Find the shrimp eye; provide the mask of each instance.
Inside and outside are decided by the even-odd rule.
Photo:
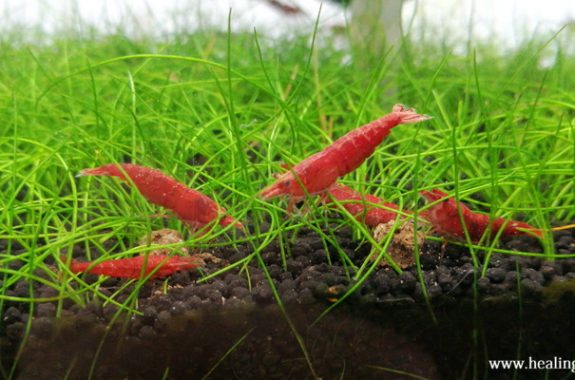
[[[286,188],[290,187],[291,183],[291,180],[287,180],[280,182],[280,184],[282,187]]]

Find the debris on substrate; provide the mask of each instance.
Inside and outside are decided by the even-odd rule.
[[[416,230],[415,225],[409,220],[396,226],[396,221],[393,220],[386,223],[382,223],[376,226],[373,231],[373,236],[376,241],[380,243],[388,238],[389,234],[392,234],[386,250],[387,254],[401,269],[405,269],[416,264],[416,256],[421,251],[423,243],[425,239],[425,234],[421,231]],[[378,256],[378,252],[374,248],[371,255],[372,260],[376,260]],[[384,266],[390,265],[387,260],[383,260],[379,263]]]
[[[145,246],[149,246],[166,245],[183,243],[184,239],[182,235],[179,231],[171,229],[164,228],[159,230],[152,231],[150,234],[145,236],[140,239],[140,245]],[[149,255],[168,255],[174,253],[173,249],[167,248],[161,248],[150,251]],[[177,250],[179,254],[186,255],[190,253],[186,247],[182,247]]]
[[[401,275],[388,267],[378,267],[357,291],[320,319],[320,315],[354,285],[352,271],[318,234],[301,230],[296,241],[287,248],[288,255],[283,263],[279,243],[272,243],[261,254],[283,304],[288,317],[278,307],[265,273],[254,260],[249,264],[249,276],[235,268],[205,283],[197,282],[201,277],[197,272],[177,273],[167,280],[167,293],[162,280],[150,281],[140,290],[138,306],[141,315],[124,316],[111,326],[117,307],[94,300],[82,308],[67,299],[57,321],[55,301],[35,305],[30,332],[18,357],[15,374],[18,379],[47,378],[142,379],[175,378],[242,379],[407,379],[416,376],[431,379],[467,378],[476,370],[482,378],[486,359],[516,358],[517,352],[543,360],[552,357],[575,358],[575,329],[570,322],[575,311],[575,258],[548,261],[533,257],[493,254],[484,276],[473,268],[472,260],[465,248],[450,244],[443,249],[441,242],[425,241],[420,259],[423,271],[421,280],[415,267],[407,268]],[[5,302],[0,329],[0,352],[4,374],[9,372],[30,318],[28,304]],[[371,247],[353,240],[349,230],[335,231],[338,245],[357,266],[370,254]],[[217,258],[232,263],[252,254],[248,246],[223,247],[211,253]],[[504,244],[505,249],[527,252],[542,252],[541,244],[533,237],[517,237]],[[575,254],[575,237],[569,230],[555,233],[555,249],[560,254]],[[22,281],[6,292],[7,296],[30,297],[29,283]],[[54,290],[33,282],[34,295],[39,298],[58,296]],[[108,279],[100,287],[101,292],[110,295],[124,283],[120,280]],[[204,269],[205,274],[221,270],[221,263],[210,261]],[[513,372],[489,373],[489,379],[510,378]],[[519,378],[541,378],[541,371],[523,372]],[[127,287],[116,299],[122,303],[133,288]],[[85,275],[85,281],[95,281],[95,276]]]

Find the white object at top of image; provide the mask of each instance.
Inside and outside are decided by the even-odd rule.
[[[308,0],[276,0],[277,3],[299,8],[302,12],[297,14],[287,14],[266,0],[108,0],[1,0],[0,5],[0,29],[5,30],[17,25],[21,30],[36,29],[48,35],[64,30],[84,31],[86,27],[92,27],[103,33],[114,32],[118,29],[134,36],[168,37],[171,33],[195,30],[202,27],[210,27],[226,31],[230,7],[232,11],[231,23],[233,31],[257,29],[259,34],[274,37],[296,33],[311,34],[321,4],[320,28],[328,30],[335,26],[344,26],[346,22],[346,11],[340,6],[330,1]],[[536,32],[556,32],[563,24],[572,22],[575,17],[575,1],[553,0],[413,0],[406,0],[403,9],[403,27],[410,25],[415,33],[421,28],[431,27],[435,31],[445,31],[452,41],[467,41],[470,35],[482,39],[498,37],[506,46],[515,46],[523,40],[528,39]],[[396,2],[399,0],[351,0],[369,2]]]

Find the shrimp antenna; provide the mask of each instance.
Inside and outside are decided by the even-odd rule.
[[[575,224],[571,224],[567,225],[556,227],[549,229],[552,231],[559,231],[566,230],[570,229],[575,228]]]

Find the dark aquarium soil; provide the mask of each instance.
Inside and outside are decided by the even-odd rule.
[[[286,259],[283,263],[279,242],[268,245],[261,257],[284,305],[283,309],[279,307],[267,277],[255,258],[246,272],[236,268],[205,283],[199,283],[200,274],[194,271],[178,273],[166,281],[151,280],[140,290],[137,308],[142,315],[119,314],[116,306],[93,301],[81,308],[69,299],[64,302],[61,317],[56,319],[57,303],[37,303],[31,312],[27,304],[4,302],[0,327],[1,376],[22,379],[315,379],[563,379],[574,378],[569,370],[490,370],[487,361],[504,359],[573,360],[575,356],[575,259],[548,261],[539,258],[494,254],[484,277],[474,269],[469,251],[459,246],[426,241],[421,258],[423,273],[409,267],[400,275],[390,268],[380,267],[350,296],[327,313],[323,313],[355,285],[351,269],[340,261],[340,256],[317,235],[308,231],[300,231],[296,240],[285,245]],[[369,244],[359,245],[346,230],[336,232],[337,243],[358,266],[370,252]],[[20,282],[7,292],[8,296],[29,296],[31,287],[37,297],[55,296],[54,291],[37,283]],[[503,244],[506,249],[541,253],[542,248],[536,238],[518,237]],[[570,231],[555,234],[556,253],[575,254],[575,237]],[[250,253],[250,247],[221,248],[211,254],[233,263]],[[111,295],[123,286],[123,280],[108,279],[100,287],[101,292]],[[128,287],[115,297],[121,303],[134,288]],[[204,272],[214,272],[222,266],[208,262]],[[90,283],[95,277],[87,274],[84,279]]]

